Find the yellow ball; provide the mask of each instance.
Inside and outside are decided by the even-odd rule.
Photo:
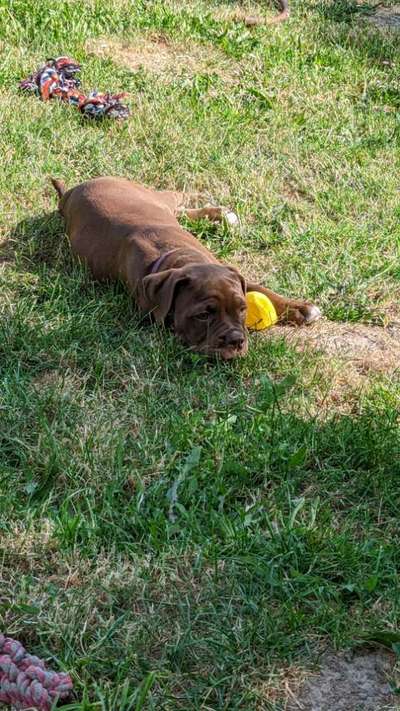
[[[278,317],[274,306],[267,296],[258,292],[248,292],[246,296],[247,308],[246,325],[248,329],[257,330],[264,330],[276,324],[278,320]]]

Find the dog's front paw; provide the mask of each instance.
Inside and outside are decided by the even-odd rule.
[[[219,222],[224,223],[231,228],[234,227],[234,228],[239,227],[240,224],[238,216],[233,211],[228,208],[221,206],[210,206],[205,207],[203,211],[204,215],[213,222]]]
[[[233,211],[226,209],[224,209],[223,214],[222,214],[224,222],[230,227],[236,228],[240,226],[240,222],[238,216]]]
[[[290,305],[282,320],[283,321],[299,326],[305,325],[309,325],[321,318],[321,310],[316,306],[306,302],[295,302]]]
[[[304,317],[305,321],[307,325],[311,324],[320,319],[322,315],[320,309],[316,306],[312,304],[304,304],[302,313]]]

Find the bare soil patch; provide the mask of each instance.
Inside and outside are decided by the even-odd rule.
[[[286,340],[301,350],[309,347],[322,352],[329,356],[338,358],[352,364],[358,374],[365,375],[372,371],[390,374],[398,370],[400,366],[400,321],[394,322],[385,328],[377,326],[369,326],[361,324],[341,323],[332,322],[324,319],[307,328],[297,329],[285,326],[271,330],[271,334],[277,337],[283,334]]]
[[[193,43],[189,45],[177,43],[159,35],[146,38],[138,38],[135,43],[121,42],[114,38],[102,38],[94,40],[87,44],[88,52],[97,56],[109,58],[117,63],[135,71],[142,69],[156,74],[161,78],[168,80],[180,75],[192,76],[196,74],[216,74],[225,80],[232,81],[239,78],[240,67],[237,63],[225,56],[223,52],[210,45]]]
[[[286,706],[286,711],[387,711],[400,708],[399,702],[391,692],[390,681],[393,674],[394,662],[394,655],[385,650],[362,650],[354,652],[334,654],[330,652],[323,655],[318,673],[310,676],[301,688],[295,695],[291,694]]]
[[[240,22],[250,28],[254,26],[261,25],[275,24],[276,18],[279,13],[279,6],[269,2],[265,7],[261,3],[244,2],[222,5],[213,12],[213,17],[217,20],[225,22]]]
[[[379,7],[375,12],[375,13],[368,17],[368,21],[373,24],[384,29],[395,30],[400,31],[400,4],[399,4],[388,7]]]
[[[217,9],[213,14],[216,20],[227,22],[242,22],[247,26],[251,27],[252,23],[248,21],[250,18],[254,20],[254,25],[265,22],[265,17],[260,16],[260,8],[253,6],[246,8],[241,5],[231,7],[223,6]]]

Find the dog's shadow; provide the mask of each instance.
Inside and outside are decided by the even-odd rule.
[[[83,293],[97,294],[100,299],[106,294],[112,293],[121,297],[130,313],[137,310],[132,304],[132,300],[125,285],[121,282],[115,282],[107,280],[98,281],[93,278],[87,266],[74,256],[71,250],[63,219],[57,210],[48,213],[44,213],[31,217],[24,218],[14,226],[7,239],[0,244],[0,263],[12,266],[13,270],[23,278],[24,274],[36,275],[45,281],[59,276],[66,277],[58,282],[64,285],[67,291],[73,283],[79,283]],[[147,325],[147,320],[137,314],[140,325]]]
[[[140,318],[125,285],[120,282],[100,281],[94,280],[87,266],[72,255],[62,216],[55,210],[49,213],[42,213],[33,217],[28,217],[17,223],[10,233],[7,239],[0,244],[0,264],[10,265],[16,274],[20,274],[23,281],[25,274],[35,275],[46,282],[60,276],[59,284],[64,285],[65,291],[76,288],[78,283],[83,298],[84,293],[91,294],[96,293],[101,300],[106,294],[118,295],[129,313],[135,312],[140,326],[147,325],[147,319]],[[79,308],[78,301],[75,308]]]
[[[73,266],[73,259],[68,244],[62,219],[57,211],[25,218],[16,224],[5,241],[0,244],[0,262],[13,264],[17,271],[28,272],[35,272],[45,267],[62,271],[70,271]]]
[[[118,303],[124,316],[144,335],[154,323],[151,314],[145,315],[140,312],[126,286],[122,281],[99,281],[93,278],[88,267],[72,254],[63,219],[58,210],[22,219],[14,226],[6,239],[0,243],[0,265],[10,266],[16,274],[20,274],[22,282],[27,274],[34,275],[47,282],[53,278],[62,277],[58,283],[67,293],[71,288],[74,293],[77,285],[83,302],[86,296],[92,301],[95,293],[98,299],[113,300]],[[75,304],[76,310],[80,309],[80,299]]]

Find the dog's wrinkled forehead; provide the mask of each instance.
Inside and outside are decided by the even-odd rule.
[[[217,296],[221,292],[234,290],[240,292],[242,289],[242,281],[238,272],[234,269],[223,265],[213,264],[208,264],[204,265],[195,265],[188,270],[188,276],[190,280],[190,285],[196,294],[196,291],[203,296],[210,292]]]

